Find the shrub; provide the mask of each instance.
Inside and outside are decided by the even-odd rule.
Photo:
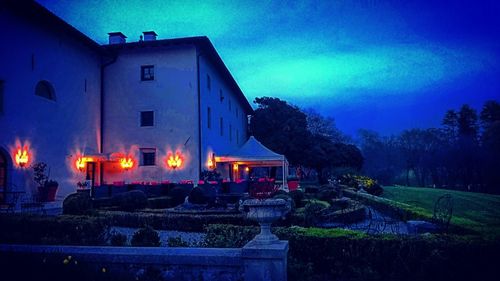
[[[303,198],[304,200],[304,193],[302,190],[298,189],[290,192],[289,191],[289,195],[293,200],[294,202],[296,207],[299,208],[304,206],[302,203]]]
[[[191,190],[191,191],[188,198],[189,202],[193,204],[205,204],[208,202],[208,198],[205,196],[204,192],[201,188],[197,187],[196,187]]]
[[[372,195],[379,196],[383,193],[383,189],[378,183],[374,183],[368,186],[362,186],[364,190],[368,193]]]
[[[254,226],[250,226],[244,227],[233,225],[213,224],[208,226],[207,225],[204,246],[208,247],[223,248],[241,248],[252,239],[259,233],[259,228]]]
[[[320,200],[325,201],[329,201],[333,199],[337,198],[338,194],[337,191],[330,187],[324,186],[326,187],[321,187],[316,195],[316,197]]]
[[[289,203],[292,210],[295,209],[295,203],[293,199],[287,194],[278,194],[273,196],[274,199],[282,199],[288,202]]]
[[[117,205],[120,210],[127,211],[132,211],[145,208],[147,206],[148,202],[146,194],[142,191],[136,190],[125,192],[114,196],[112,200],[116,206]]]
[[[106,237],[109,227],[109,222],[107,219],[84,216],[68,216],[64,215],[58,216],[39,216],[23,214],[1,214],[0,218],[2,229],[8,229],[8,231],[0,231],[0,243],[25,244],[49,244],[72,245],[102,245],[106,244]]]
[[[91,199],[88,194],[84,193],[72,193],[65,198],[63,202],[63,214],[81,215],[84,214],[88,213],[90,211],[92,207],[92,203]]]
[[[136,232],[134,234],[131,241],[132,246],[145,247],[155,247],[160,246],[160,238],[157,232],[152,228],[148,226],[145,227],[140,229]]]
[[[110,237],[110,244],[113,246],[123,246],[126,244],[127,240],[127,236],[123,234],[114,232]]]
[[[172,204],[172,198],[168,196],[161,196],[163,197],[148,198],[148,208],[155,209],[163,209],[173,207]]]
[[[186,196],[188,196],[189,192],[187,189],[177,186],[178,187],[174,187],[169,193],[169,195],[172,199],[172,205],[175,206],[182,204],[185,200]]]
[[[326,209],[330,206],[327,202],[316,200],[310,200],[310,202],[305,205],[304,212],[304,222],[306,226],[313,226],[317,224],[320,220],[321,212]]]
[[[240,213],[224,214],[205,214],[201,215],[195,214],[186,214],[164,213],[159,214],[155,213],[133,212],[135,213],[116,211],[99,211],[99,216],[104,217],[114,226],[138,228],[147,225],[151,226],[156,229],[184,231],[189,232],[203,232],[207,225],[220,223],[224,224],[243,225],[256,225],[255,221],[246,220],[244,215]]]
[[[289,196],[289,192],[279,189],[280,190],[276,190],[273,194],[273,197],[277,195],[282,195]]]
[[[168,247],[189,247],[189,243],[185,241],[179,236],[180,237],[172,237],[168,238],[167,245],[168,243]]]
[[[289,241],[288,265],[288,280],[295,280],[399,280],[497,280],[497,265],[494,261],[500,259],[500,243],[493,240],[489,241],[471,237],[442,235],[430,235],[410,237],[386,235],[380,236],[370,236],[360,232],[336,228],[332,229],[292,227],[276,227],[271,230],[281,239]],[[205,244],[210,247],[242,247],[258,233],[258,227],[251,227],[227,225],[210,225],[207,229]]]

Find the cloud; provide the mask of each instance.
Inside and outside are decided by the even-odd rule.
[[[321,98],[327,97],[340,98],[356,98],[349,95],[354,92],[358,94],[373,92],[382,93],[405,94],[452,81],[466,75],[474,74],[489,67],[495,58],[487,51],[471,49],[455,48],[432,44],[395,44],[387,46],[375,46],[344,51],[334,50],[321,51],[325,46],[314,45],[306,47],[302,44],[281,45],[277,44],[245,49],[231,53],[227,64],[238,66],[238,70],[235,75],[245,93],[250,97],[266,95],[282,95],[300,97],[307,96]]]

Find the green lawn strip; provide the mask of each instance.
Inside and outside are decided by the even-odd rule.
[[[409,198],[414,199],[416,197],[405,197],[400,201],[396,200],[397,196],[392,195],[391,199],[373,196],[368,194],[356,192],[351,190],[344,190],[345,194],[350,197],[360,199],[367,204],[371,205],[384,204],[391,208],[399,209],[405,213],[403,217],[409,220],[421,219],[426,220],[432,220],[434,208],[434,200],[431,199],[425,200],[426,204],[419,204],[417,200],[409,200]],[[461,217],[455,214],[454,214],[451,220],[451,227],[453,231],[462,232],[466,231],[466,232],[470,231],[488,236],[497,236],[498,228],[490,224],[488,224],[467,218]],[[432,201],[432,205],[428,203]],[[440,196],[438,195],[436,199]]]
[[[494,195],[429,188],[403,187],[389,187],[384,187],[384,192],[381,197],[385,199],[395,201],[406,205],[410,205],[412,209],[415,208],[424,209],[425,212],[432,215],[434,208],[434,204],[439,197],[445,194],[450,194],[453,199],[453,216],[451,221],[452,225],[461,227],[475,231],[488,236],[500,236],[500,202],[500,196]]]

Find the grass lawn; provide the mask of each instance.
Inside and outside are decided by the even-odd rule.
[[[439,197],[447,193],[451,195],[453,199],[453,212],[452,223],[470,228],[483,233],[500,237],[500,196],[480,193],[476,193],[457,191],[428,188],[406,187],[398,187],[386,186],[381,197],[406,204],[423,209],[432,214],[434,209],[434,204]]]

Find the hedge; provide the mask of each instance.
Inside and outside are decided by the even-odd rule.
[[[51,244],[74,245],[105,245],[109,228],[109,224],[106,219],[87,216],[64,215],[55,217],[20,214],[2,214],[0,217],[0,226],[2,230],[0,233],[0,243],[37,244]]]
[[[500,241],[484,240],[476,236],[433,235],[413,236],[398,236],[390,235],[372,236],[359,232],[341,229],[327,229],[292,227],[287,228],[277,227],[272,230],[280,239],[289,241],[288,271],[289,280],[465,280],[496,280],[497,270],[496,262],[500,257]],[[258,227],[251,227],[224,225],[209,225],[207,229],[207,234],[205,244],[210,247],[241,247],[254,237],[258,232]]]
[[[212,224],[254,225],[257,223],[246,219],[244,214],[219,214],[207,215],[185,214],[163,213],[155,213],[135,212],[135,213],[116,211],[98,211],[98,217],[105,219],[113,226],[129,227],[138,228],[146,226],[150,226],[158,230],[173,230],[191,232],[203,232],[206,226]]]

